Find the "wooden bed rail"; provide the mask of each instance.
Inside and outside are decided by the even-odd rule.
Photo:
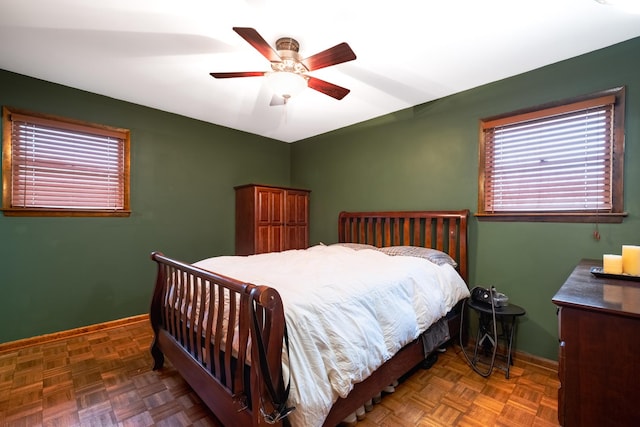
[[[466,282],[468,278],[467,225],[470,210],[457,210],[455,211],[390,211],[368,212],[340,212],[338,222],[339,242],[355,242],[369,244],[377,247],[390,246],[418,246],[436,249],[447,253],[458,262],[459,273]]]
[[[282,378],[282,355],[284,331],[284,313],[281,299],[276,290],[265,286],[258,286],[213,273],[169,258],[158,252],[153,252],[150,258],[158,264],[156,284],[151,304],[150,319],[155,335],[151,348],[155,370],[162,368],[165,353],[187,381],[194,389],[203,390],[199,395],[225,425],[266,425],[263,418],[252,413],[262,407],[267,414],[274,409],[265,386],[265,377],[259,362],[261,356],[257,346],[250,343],[257,342],[255,334],[260,334],[264,345],[266,362],[277,392],[282,393],[284,389]],[[258,327],[256,327],[251,313],[255,313]],[[185,351],[175,351],[180,347]]]

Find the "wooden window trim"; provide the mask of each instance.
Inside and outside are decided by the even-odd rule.
[[[2,183],[3,187],[2,202],[2,211],[5,216],[15,216],[38,217],[48,216],[59,217],[127,217],[131,215],[130,204],[130,134],[129,130],[46,114],[33,112],[4,106],[2,113],[3,140],[2,155]],[[114,137],[122,139],[123,143],[123,204],[122,208],[114,209],[54,208],[13,207],[11,202],[12,198],[12,118],[29,121],[47,126],[59,127],[73,131],[94,133],[98,135]]]
[[[556,222],[579,223],[621,223],[628,214],[624,210],[623,190],[625,134],[624,129],[625,103],[625,87],[619,87],[592,94],[546,104],[480,120],[478,194],[478,208],[475,216],[482,221],[527,222]],[[484,202],[485,192],[484,188],[485,174],[485,149],[484,130],[490,127],[505,123],[521,121],[566,112],[569,104],[575,111],[575,106],[593,104],[596,100],[607,102],[614,98],[614,108],[612,172],[612,208],[610,212],[577,211],[571,212],[486,212]]]

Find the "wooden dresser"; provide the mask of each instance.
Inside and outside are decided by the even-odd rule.
[[[309,190],[251,184],[235,187],[236,193],[236,255],[246,255],[294,249],[303,249],[308,247],[309,237]]]
[[[552,300],[558,307],[559,337],[560,343],[558,372],[561,385],[558,394],[558,416],[560,424],[567,427],[580,426],[640,426],[640,282],[595,277],[591,272],[591,267],[602,267],[601,260],[582,260],[574,270]]]

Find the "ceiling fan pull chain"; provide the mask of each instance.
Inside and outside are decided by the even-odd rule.
[[[282,113],[283,119],[283,123],[286,125],[288,122],[288,110],[287,106],[289,98],[289,96],[284,96],[283,112]]]

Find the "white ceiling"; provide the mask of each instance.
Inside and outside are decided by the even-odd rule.
[[[640,16],[589,0],[417,0],[413,1],[339,0],[308,1],[302,0],[228,0],[0,0],[0,68],[18,73],[287,142],[292,142],[334,130],[517,74],[640,36]],[[300,44],[300,54],[304,58],[346,41],[357,55],[356,60],[308,73],[318,78],[352,90],[341,102],[309,88],[283,106],[269,106],[272,97],[264,77],[213,79],[208,73],[234,71],[267,71],[271,65],[262,55],[231,29],[235,26],[255,28],[272,47],[278,37],[294,37]]]

